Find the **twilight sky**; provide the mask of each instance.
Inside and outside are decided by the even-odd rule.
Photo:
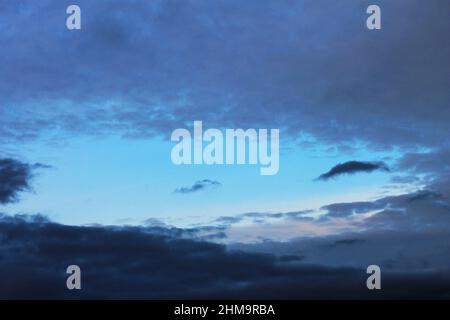
[[[404,297],[403,284],[417,285],[415,296],[449,297],[450,167],[450,3],[444,0],[420,1],[416,0],[376,1],[382,11],[382,30],[371,31],[366,28],[366,8],[376,2],[348,0],[142,1],[6,1],[0,3],[0,247],[6,259],[0,271],[15,273],[15,265],[31,262],[41,266],[72,261],[64,249],[74,249],[79,259],[96,267],[93,251],[102,249],[105,261],[134,259],[142,263],[141,271],[154,264],[155,257],[146,256],[151,248],[181,250],[176,260],[189,274],[173,292],[164,292],[163,297],[198,297],[207,296],[264,297],[262,288],[285,288],[282,297],[308,297],[307,291],[296,292],[283,281],[312,272],[320,278],[323,267],[341,276],[335,283],[339,287],[352,272],[373,263],[393,272],[387,297]],[[204,128],[280,128],[280,167],[278,175],[260,176],[259,165],[174,165],[171,161],[171,132],[177,128],[191,128],[195,120],[203,121]],[[136,285],[140,282],[163,286],[178,268],[149,280],[144,272],[122,280],[131,292],[111,294],[103,282],[85,291],[86,297],[162,297]],[[41,268],[27,272],[49,280],[49,288],[41,293],[29,291],[28,282],[0,288],[0,295],[60,297],[55,278]],[[223,274],[222,285],[186,289],[199,277],[192,265],[197,263],[190,252],[204,252],[204,272]],[[242,265],[231,266],[241,271],[249,265],[263,265],[260,275],[241,274],[239,280],[214,267],[219,260],[226,265],[237,258],[240,254]],[[72,3],[81,6],[82,30],[66,30],[66,7]],[[334,297],[336,291],[315,292],[311,283],[312,297]],[[36,257],[22,256],[19,252],[34,252],[29,239],[40,249]],[[102,247],[109,232],[119,247]],[[359,292],[357,279],[346,290],[349,296]],[[137,245],[136,256],[127,256],[127,245]],[[158,264],[172,263],[172,257],[163,255]],[[268,276],[281,273],[282,282]]]

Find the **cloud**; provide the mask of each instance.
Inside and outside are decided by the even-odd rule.
[[[196,181],[191,187],[182,187],[178,188],[173,192],[184,194],[197,192],[213,187],[217,187],[221,186],[221,183],[217,181],[207,179],[203,179],[203,180]]]
[[[384,207],[384,205],[376,202],[365,201],[367,202],[360,202],[340,203],[336,203],[327,205],[320,208],[327,211],[327,217],[344,217],[349,216],[353,214],[366,213],[372,210],[380,209]]]
[[[310,221],[315,220],[307,215],[315,212],[312,210],[303,210],[305,211],[285,212],[272,213],[268,212],[253,212],[243,213],[238,215],[228,216],[223,216],[218,218],[213,221],[213,223],[218,223],[223,226],[230,226],[245,221],[249,221],[254,223],[265,222],[270,219],[274,220],[279,219],[283,219],[299,221]]]
[[[355,238],[351,238],[349,239],[345,239],[337,240],[332,244],[333,246],[348,245],[353,245],[358,243],[364,240],[362,240]]]
[[[34,175],[35,170],[52,168],[52,166],[40,163],[28,164],[12,158],[0,158],[0,204],[4,204],[13,203],[18,201],[19,193],[27,191],[31,191],[30,183]]]
[[[370,264],[377,264],[384,270],[399,272],[425,273],[431,270],[448,270],[448,261],[450,261],[450,251],[446,239],[450,233],[450,203],[449,198],[440,193],[425,189],[394,196],[388,196],[372,201],[348,203],[336,203],[321,207],[316,213],[313,225],[327,227],[328,230],[321,229],[311,238],[300,225],[294,225],[293,232],[291,226],[296,222],[280,220],[271,225],[266,220],[265,237],[271,228],[284,234],[284,237],[274,237],[263,242],[247,241],[240,240],[238,230],[228,230],[229,240],[238,239],[228,245],[232,249],[264,253],[275,252],[281,255],[298,255],[303,257],[302,262],[337,267],[361,268]],[[259,236],[257,227],[255,225],[253,235],[255,240]],[[341,226],[340,231],[332,227]],[[249,234],[249,226],[245,231]]]
[[[389,172],[390,170],[385,163],[381,162],[373,162],[350,161],[336,165],[327,172],[319,176],[316,180],[327,180],[345,174],[353,174],[361,172],[365,172],[369,173],[378,170],[386,171]]]
[[[222,245],[189,239],[184,239],[168,232],[164,235],[143,227],[69,226],[54,223],[41,216],[0,216],[0,253],[1,257],[0,272],[3,278],[0,288],[0,298],[124,298],[171,299],[220,298],[391,298],[446,298],[450,287],[449,273],[441,270],[435,270],[424,273],[415,271],[401,272],[383,271],[383,290],[379,292],[368,291],[365,286],[366,276],[365,268],[334,267],[304,263],[302,257],[297,255],[254,253],[228,249]],[[69,291],[65,287],[67,265],[78,264],[82,271],[82,291]],[[357,245],[350,243],[342,247]]]
[[[83,32],[68,32],[64,29],[65,5],[45,0],[3,4],[0,42],[9,44],[0,48],[0,56],[7,57],[0,76],[0,140],[5,141],[27,141],[39,138],[49,131],[75,135],[118,134],[129,137],[169,136],[173,128],[184,127],[194,119],[201,119],[210,127],[278,127],[284,136],[303,142],[302,136],[311,136],[319,141],[336,145],[351,145],[356,139],[381,148],[421,146],[441,146],[450,133],[449,89],[450,42],[447,32],[450,22],[446,15],[450,4],[439,0],[430,0],[425,7],[421,0],[377,1],[383,11],[383,22],[393,31],[370,32],[365,28],[366,6],[358,2],[345,2],[307,0],[293,3],[287,0],[246,1],[238,4],[220,0],[211,5],[206,2],[193,1],[177,2],[165,1],[139,2],[112,0],[107,3],[81,0],[77,3],[87,14],[83,16]],[[41,21],[31,29],[26,27],[29,20]],[[30,54],[34,48],[40,48],[39,54]],[[70,71],[60,65],[71,65]]]
[[[375,200],[337,203],[332,203],[313,210],[307,210],[295,212],[253,212],[219,217],[209,223],[225,228],[221,231],[227,236],[223,239],[223,243],[232,244],[240,242],[248,244],[257,243],[263,240],[288,242],[296,238],[303,239],[312,238],[323,239],[328,236],[340,235],[346,239],[363,238],[372,233],[376,232],[380,234],[386,233],[386,237],[389,238],[389,232],[403,234],[404,238],[396,241],[413,242],[416,235],[428,234],[431,240],[436,234],[436,243],[441,242],[441,235],[450,234],[450,204],[448,194],[439,190],[441,188],[448,188],[449,180],[442,177],[438,185],[433,184],[419,190],[391,196],[384,196]],[[394,259],[397,255],[386,252],[385,261]],[[432,240],[425,252],[439,251],[433,249]],[[369,241],[370,245],[364,249],[370,251],[370,246],[375,246],[376,241]],[[414,250],[412,250],[409,260],[414,260]],[[386,243],[381,238],[379,243]],[[276,248],[273,252],[279,252]],[[340,261],[336,255],[336,261]]]
[[[16,202],[18,199],[18,194],[21,192],[28,191],[31,189],[29,184],[32,177],[32,170],[36,168],[42,168],[43,165],[41,164],[30,165],[13,159],[8,158],[0,159],[0,204],[6,204]]]

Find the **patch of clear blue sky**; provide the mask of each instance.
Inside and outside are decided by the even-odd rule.
[[[170,152],[175,143],[157,138],[145,140],[134,140],[111,137],[71,138],[64,147],[41,142],[30,143],[22,148],[26,160],[50,164],[55,168],[41,170],[33,181],[34,193],[23,194],[21,202],[5,207],[7,213],[43,213],[56,221],[68,224],[100,223],[105,224],[137,224],[148,218],[155,218],[179,226],[184,226],[211,221],[220,216],[251,212],[269,212],[292,211],[318,207],[327,203],[365,200],[376,197],[389,178],[387,173],[358,174],[351,176],[343,176],[327,182],[313,180],[338,163],[354,159],[361,160],[379,160],[388,153],[375,153],[363,148],[353,154],[332,154],[316,151],[327,147],[319,145],[312,150],[286,144],[281,141],[279,174],[272,176],[260,176],[259,165],[174,165],[171,161]],[[218,180],[223,186],[189,194],[179,194],[172,192],[179,186],[189,186],[201,179]]]

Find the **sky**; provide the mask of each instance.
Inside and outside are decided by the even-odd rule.
[[[0,2],[0,232],[0,271],[16,278],[20,270],[30,278],[0,286],[0,297],[164,298],[169,297],[271,297],[275,288],[280,288],[278,298],[371,297],[364,286],[367,265],[376,264],[386,271],[387,289],[375,297],[450,297],[450,256],[447,243],[450,227],[450,150],[448,140],[450,124],[450,5],[444,0],[375,1],[382,11],[382,30],[366,29],[367,9],[372,1],[297,0],[193,1],[75,1],[81,9],[81,30],[66,29],[68,1],[4,1]],[[176,165],[171,161],[172,131],[180,127],[192,130],[193,121],[202,121],[204,128],[280,129],[279,172],[271,176],[260,175],[259,165]],[[84,262],[90,287],[78,294],[62,291],[58,284],[65,275],[63,266],[75,261]],[[102,267],[128,289],[114,291],[95,276]],[[119,276],[108,260],[136,273],[132,276]],[[177,265],[150,277],[148,269],[173,264]],[[40,290],[31,290],[33,278],[48,284]],[[330,285],[322,292],[314,288],[316,281],[324,281]],[[292,284],[306,282],[312,282],[297,292]],[[257,274],[249,274],[246,267],[261,266]],[[149,289],[141,284],[164,289],[170,281],[172,290]],[[94,251],[102,251],[101,261],[95,258]],[[173,275],[183,269],[187,278]],[[197,278],[209,274],[203,285]],[[228,271],[217,267],[217,263],[230,267]]]

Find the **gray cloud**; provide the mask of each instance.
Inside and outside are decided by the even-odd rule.
[[[220,182],[208,179],[204,179],[202,180],[196,181],[192,186],[188,187],[182,187],[178,188],[173,192],[178,193],[185,194],[197,192],[213,187],[217,187],[221,186]]]
[[[327,172],[319,176],[316,180],[326,180],[337,177],[341,175],[348,174],[353,174],[363,172],[369,173],[378,170],[385,171],[389,172],[390,170],[385,163],[381,162],[375,162],[354,161],[350,161],[336,165]]]
[[[10,158],[4,158],[0,160],[0,204],[5,204],[15,202],[18,200],[18,196],[20,192],[29,191],[31,190],[30,182],[33,176],[33,169],[49,168],[49,166],[38,163],[32,165]]]
[[[314,219],[306,215],[313,213],[313,210],[303,210],[305,211],[285,212],[272,213],[268,212],[253,212],[243,213],[238,215],[228,216],[223,216],[218,218],[213,221],[214,224],[218,223],[218,224],[226,227],[235,224],[239,223],[243,221],[250,221],[255,223],[264,222],[270,219],[276,219],[281,220],[281,219],[301,221],[313,221]]]
[[[343,203],[339,203],[329,204],[320,208],[327,211],[327,217],[345,217],[349,216],[353,214],[366,213],[370,211],[383,208],[385,204],[374,202],[367,201],[365,202],[357,202]]]
[[[347,203],[336,203],[319,208],[326,213],[317,217],[314,223],[318,225],[323,224],[329,224],[335,221],[356,227],[355,231],[345,231],[323,236],[290,238],[290,241],[277,242],[270,239],[260,243],[251,244],[247,243],[231,243],[230,248],[262,253],[275,252],[281,255],[298,255],[303,257],[303,262],[330,266],[363,267],[372,264],[377,264],[384,270],[389,270],[395,272],[424,272],[428,270],[448,270],[448,261],[450,261],[450,251],[447,239],[450,233],[450,205],[449,198],[442,194],[425,189],[396,196],[384,197],[374,201]],[[363,219],[354,219],[357,214],[371,213]]]
[[[53,223],[41,216],[0,216],[0,252],[2,261],[0,269],[3,278],[0,288],[0,298],[87,298],[127,298],[165,299],[212,298],[358,298],[447,298],[450,287],[449,272],[445,270],[435,270],[424,273],[412,270],[401,272],[383,271],[383,290],[378,292],[366,290],[365,283],[367,275],[364,268],[344,267],[334,267],[304,263],[300,255],[254,253],[228,249],[221,245],[206,242],[180,238],[169,231],[164,234],[142,227],[67,226]],[[67,265],[78,264],[82,271],[82,290],[76,292],[65,289]],[[336,246],[336,248],[359,245],[357,242]]]
[[[72,134],[119,134],[129,137],[168,136],[171,129],[183,126],[195,119],[203,119],[205,125],[217,127],[280,127],[284,136],[304,142],[301,137],[310,135],[322,142],[348,145],[359,139],[379,148],[422,146],[441,146],[449,135],[450,112],[448,108],[450,77],[450,42],[447,32],[450,22],[446,15],[450,5],[446,1],[432,0],[425,5],[419,0],[377,1],[383,10],[383,22],[386,27],[379,32],[370,32],[365,27],[366,9],[370,1],[347,2],[305,0],[300,2],[264,0],[264,4],[255,0],[237,4],[218,0],[213,4],[196,1],[155,1],[151,3],[120,1],[96,2],[79,0],[78,4],[84,9],[82,33],[64,31],[65,3],[55,4],[49,1],[2,4],[1,42],[9,44],[0,48],[0,55],[6,59],[0,77],[0,138],[4,141],[30,140],[40,137],[43,132],[58,130]],[[29,21],[40,21],[32,28],[25,28]]]

